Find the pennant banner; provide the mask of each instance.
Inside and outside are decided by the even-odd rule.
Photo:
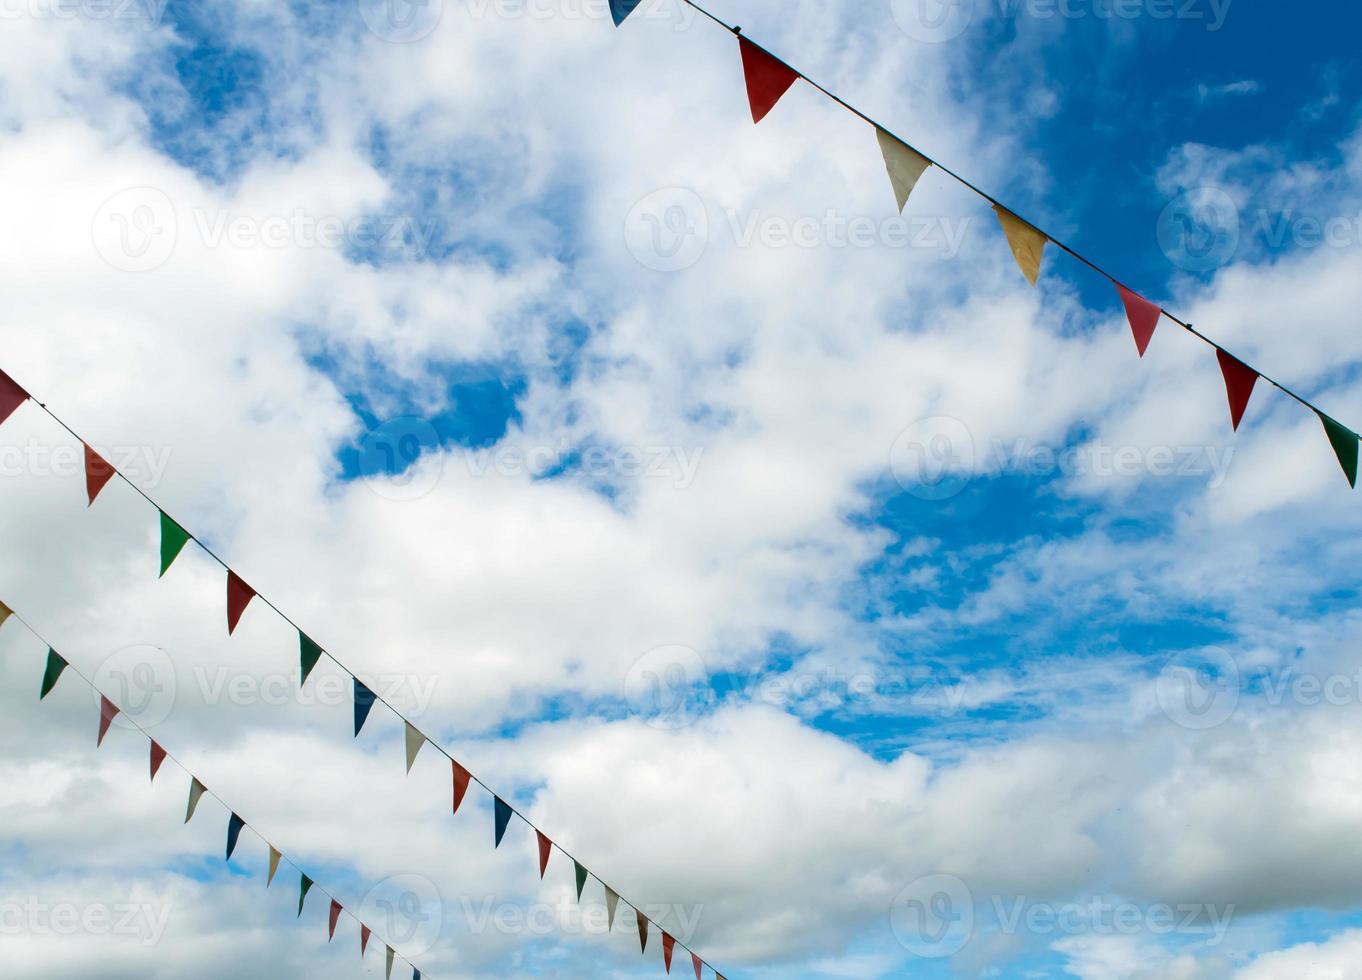
[[[330,905],[328,931],[328,943],[333,940],[338,920],[342,910],[340,903],[332,898]]]
[[[911,193],[922,174],[932,165],[931,161],[880,127],[876,126],[876,134],[900,212],[904,209]]]
[[[10,378],[4,371],[0,369],[0,423],[4,422],[29,397],[28,393]]]
[[[307,635],[299,631],[300,647],[301,683],[306,683],[309,675],[320,659],[323,652],[321,647]]]
[[[662,945],[664,961],[666,973],[670,974],[675,944],[675,938],[665,931],[662,934]]]
[[[457,813],[470,785],[471,774],[456,761],[451,760],[453,773],[453,814]]]
[[[226,860],[230,861],[238,843],[241,832],[246,823],[237,814],[232,812],[229,819],[226,849]]]
[[[271,884],[278,870],[282,856],[281,852],[271,845],[269,847],[269,863],[267,879],[267,889]]]
[[[150,740],[150,781],[154,781],[167,755],[166,751],[154,740]]]
[[[1001,206],[995,204],[995,209],[1014,257],[1020,269],[1033,287],[1037,284],[1045,246],[1049,239],[1043,233]]]
[[[200,800],[206,791],[206,787],[195,777],[191,777],[191,783],[186,814],[184,822],[187,824],[192,818],[196,810]]]
[[[107,697],[100,695],[101,702],[100,707],[100,715],[97,739],[97,746],[101,745],[114,718],[119,713],[117,708]]]
[[[370,928],[366,925],[361,924],[361,958],[363,959],[367,951],[367,947],[371,934]]]
[[[607,931],[612,931],[620,896],[608,886],[605,886],[606,900],[608,919],[608,924]]]
[[[499,797],[494,797],[495,845],[498,849],[508,827],[512,814],[512,807]]]
[[[586,868],[578,862],[574,860],[577,899],[580,903],[589,874]]]
[[[1255,371],[1221,349],[1217,349],[1217,357],[1226,386],[1230,409],[1233,429],[1237,432],[1259,376]]]
[[[409,722],[405,722],[406,768],[408,775],[411,771],[415,760],[421,748],[426,743],[426,738]]]
[[[640,4],[642,0],[610,0],[610,8],[613,20],[616,27],[620,26],[623,22]]]
[[[300,917],[304,907],[305,900],[314,883],[312,879],[305,874],[301,874],[300,881],[300,895],[298,903],[297,917]]]
[[[1352,431],[1325,414],[1318,412],[1319,417],[1325,429],[1328,439],[1351,486],[1356,489],[1359,451],[1359,435]]]
[[[739,41],[748,97],[754,123],[759,123],[800,76],[793,69],[740,35]]]
[[[1162,314],[1161,308],[1117,283],[1117,289],[1125,309],[1139,355],[1142,359],[1145,354]]]
[[[637,920],[637,924],[641,946],[641,952],[646,954],[648,938],[648,919],[641,910],[635,909]]]
[[[100,492],[113,476],[115,472],[114,468],[95,452],[89,445],[85,443],[84,448],[87,493],[89,505],[92,505]]]
[[[12,615],[12,611],[2,602],[0,602],[0,626],[3,626],[4,622]]]
[[[160,515],[161,540],[160,549],[160,576],[163,577],[165,573],[178,556],[190,538],[189,534],[162,511]]]
[[[355,677],[353,682],[354,694],[354,735],[358,737],[371,710],[375,701],[375,697],[372,691]]]
[[[391,979],[394,957],[394,951],[391,946],[386,946],[386,958],[385,977]]]
[[[241,579],[237,574],[229,569],[227,581],[227,622],[229,636],[233,633],[247,605],[256,594],[255,590]]]
[[[540,831],[536,830],[536,834],[539,848],[539,868],[541,880],[544,879],[551,854],[552,848],[552,841]]]
[[[692,953],[691,956],[696,980],[701,980],[702,970],[702,961],[698,954]]]
[[[40,692],[40,700],[44,699],[49,694],[68,665],[66,660],[57,654],[55,650],[49,648],[45,670]]]

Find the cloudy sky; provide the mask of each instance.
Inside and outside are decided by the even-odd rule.
[[[45,644],[13,618],[0,629],[0,927],[4,976],[100,978],[381,975],[385,940],[432,977],[658,977],[663,969],[656,932],[643,959],[627,908],[634,902],[730,978],[1029,977],[1332,980],[1362,979],[1362,611],[1362,516],[1316,417],[1264,383],[1234,434],[1213,352],[1166,320],[1141,361],[1111,285],[1052,249],[1035,290],[1020,275],[988,205],[933,169],[899,217],[872,128],[801,82],[754,127],[734,37],[676,0],[648,0],[617,30],[602,0],[221,0],[0,0],[0,366],[396,707],[625,897],[609,932],[600,880],[576,903],[572,864],[558,853],[539,882],[533,833],[515,821],[495,852],[491,796],[476,788],[451,816],[449,765],[429,747],[404,774],[402,721],[380,705],[356,740],[348,675],[326,660],[299,689],[297,633],[258,599],[226,636],[223,569],[192,543],[159,582],[156,508],[117,480],[88,508],[78,440],[30,403],[0,428],[0,595],[75,668],[39,703]],[[1362,84],[1353,5],[1324,0],[1304,9],[1244,0],[857,0],[835,3],[712,0],[714,13],[1352,427],[1362,426]],[[146,738],[120,717],[96,752],[97,699],[74,672],[90,677],[236,811],[376,931],[365,961],[351,921],[327,943],[327,896],[315,890],[297,916],[298,872],[286,865],[266,889],[267,847],[248,830],[229,866],[221,860],[229,812],[212,796],[183,824],[189,777],[169,761],[149,786]]]

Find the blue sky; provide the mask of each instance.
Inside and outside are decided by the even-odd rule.
[[[1356,507],[1314,419],[1264,384],[1232,434],[1213,358],[1166,321],[1139,359],[1108,283],[1054,250],[1028,293],[986,206],[929,173],[904,219],[961,234],[959,246],[802,249],[737,240],[746,219],[894,218],[873,136],[803,85],[751,128],[734,44],[668,0],[647,4],[620,29],[550,3],[542,18],[488,5],[436,3],[429,36],[390,44],[349,0],[271,9],[168,4],[155,24],[12,22],[45,97],[21,104],[18,75],[6,81],[10,206],[27,243],[13,324],[15,369],[109,440],[156,440],[173,451],[154,491],[288,608],[351,638],[356,664],[439,682],[423,721],[550,827],[569,826],[606,875],[670,900],[711,904],[691,940],[745,976],[1265,979],[1340,964],[1362,948],[1362,893],[1339,856],[1362,809],[1335,754],[1362,737],[1346,711],[1277,686],[1295,676],[1345,678],[1355,671]],[[1109,4],[960,0],[950,35],[926,39],[903,26],[917,1],[711,9],[1133,285],[1352,424],[1361,424],[1355,261],[1362,251],[1360,15],[1338,0],[1305,12],[1241,0],[1128,4],[1129,19],[1098,16]],[[368,747],[333,738],[324,720],[298,703],[277,714],[182,695],[168,724],[222,780],[298,837],[401,738],[383,726]],[[133,633],[212,663],[222,653],[182,611],[203,606],[201,568],[150,600],[122,581],[137,522],[0,578],[92,651],[112,609]],[[651,976],[626,956],[570,937],[442,935],[428,955],[431,975]],[[309,855],[344,890],[425,867],[439,785],[375,789],[343,826],[403,828],[380,854],[318,841]],[[137,273],[109,258],[97,222],[127,189],[163,195],[180,237],[161,267]],[[183,845],[157,844],[121,866],[163,892],[241,909],[250,865],[224,872]],[[902,937],[915,885],[937,874],[969,884],[976,930],[957,950]],[[346,221],[338,249],[196,241],[214,214]],[[998,904],[1124,903],[1145,925],[1120,933],[996,928]],[[672,271],[640,252],[632,221],[681,199],[689,221],[704,218],[701,255]],[[96,893],[107,865],[60,839],[6,839],[15,894],[52,888],[42,862],[74,847],[70,872]],[[1211,266],[1187,267],[1183,218],[1210,190],[1231,203],[1239,245]],[[1201,732],[1166,701],[1167,684],[1233,663],[1236,706]],[[464,880],[429,871],[450,910],[455,896],[501,895],[528,908],[551,894],[477,858]],[[1240,909],[1223,940],[1148,928],[1160,902]],[[16,541],[57,519],[40,473],[7,487]],[[283,757],[249,779],[258,721],[317,771],[306,804]],[[11,761],[54,780],[98,777],[68,744]],[[234,670],[268,677],[289,639],[258,633]],[[319,951],[262,921],[269,949],[305,965]],[[1301,222],[1345,224],[1346,241],[1317,246]],[[76,201],[56,218],[22,211],[23,199]],[[79,228],[79,260],[42,230]],[[1134,453],[1134,469],[1112,472],[1107,454]]]

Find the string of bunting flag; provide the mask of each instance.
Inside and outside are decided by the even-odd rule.
[[[993,207],[1012,253],[1023,274],[1033,287],[1037,286],[1046,245],[1051,244],[1109,281],[1116,289],[1131,328],[1139,356],[1143,359],[1159,322],[1165,317],[1214,349],[1227,392],[1233,429],[1237,432],[1256,385],[1260,378],[1315,413],[1351,487],[1358,485],[1359,434],[1320,409],[1308,399],[1239,358],[1181,318],[1133,290],[1095,262],[1032,223],[969,180],[924,153],[816,81],[742,34],[742,27],[729,24],[692,0],[681,1],[737,38],[750,109],[754,124],[763,119],[800,78],[874,129],[900,213],[918,181],[928,169],[935,167],[987,201]],[[642,0],[610,0],[611,15],[617,28],[641,4]]]
[[[340,916],[344,914],[359,926],[361,961],[365,958],[374,931],[352,911],[244,818],[144,729],[88,677],[55,650],[52,644],[24,617],[0,600],[0,628],[11,617],[48,649],[39,698],[44,701],[56,686],[60,678],[69,672],[83,681],[100,700],[96,748],[101,746],[113,722],[119,715],[149,742],[149,780],[154,783],[164,763],[168,761],[181,770],[190,780],[184,824],[188,824],[195,815],[204,796],[209,796],[218,802],[228,814],[224,861],[231,862],[243,830],[250,830],[269,850],[266,888],[270,887],[281,865],[286,864],[299,874],[299,893],[297,915],[301,919],[307,897],[314,889],[329,900],[328,927],[328,943],[334,940]],[[395,960],[399,960],[412,968],[414,980],[421,980],[423,972],[385,941],[385,977],[391,978]]]
[[[670,974],[676,946],[689,953],[696,980],[701,980],[705,968],[714,973],[714,980],[726,980],[723,974],[647,915],[639,905],[629,901],[528,819],[525,815],[454,758],[450,752],[421,731],[392,704],[367,685],[333,653],[316,641],[276,604],[260,594],[207,545],[173,518],[145,491],[105,459],[55,413],[0,369],[0,426],[28,399],[83,446],[88,503],[90,507],[115,475],[158,511],[160,528],[159,577],[163,577],[191,540],[226,571],[226,623],[229,636],[233,634],[250,602],[257,598],[297,633],[299,642],[301,686],[324,656],[353,680],[353,733],[358,738],[375,704],[382,704],[405,725],[406,770],[409,774],[421,749],[428,743],[451,763],[453,787],[452,812],[457,815],[471,785],[476,784],[493,798],[494,826],[494,847],[499,849],[514,816],[536,833],[540,879],[544,878],[553,851],[557,850],[574,865],[577,898],[580,902],[587,882],[593,878],[604,888],[609,931],[613,929],[617,909],[621,902],[635,911],[642,953],[646,954],[651,930],[660,934],[665,970]],[[64,668],[65,661],[59,659],[52,683]],[[101,720],[101,742],[107,724]]]

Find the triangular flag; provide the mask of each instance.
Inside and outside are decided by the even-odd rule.
[[[512,809],[509,804],[504,801],[499,797],[494,797],[495,843],[495,848],[500,846],[512,815]]]
[[[267,880],[267,888],[270,887],[278,869],[282,855],[273,845],[269,845],[269,866]]]
[[[150,778],[153,782],[167,755],[166,751],[153,739],[150,742]]]
[[[636,909],[637,924],[641,943],[641,951],[645,954],[648,940],[648,921],[642,911]]]
[[[456,814],[465,796],[471,781],[471,774],[456,761],[451,760],[453,775],[453,813]]]
[[[227,581],[227,620],[229,636],[233,633],[247,605],[256,594],[255,590],[241,579],[237,574],[229,569]]]
[[[666,973],[670,973],[671,966],[676,939],[668,933],[664,931],[662,935],[662,946]]]
[[[307,635],[299,631],[300,645],[301,683],[305,683],[310,673],[316,665],[323,652],[321,647]]]
[[[605,886],[606,901],[608,917],[608,931],[612,931],[620,896],[608,886]]]
[[[580,902],[587,879],[589,874],[586,868],[574,860],[575,875],[578,901]]]
[[[245,821],[233,812],[229,819],[228,831],[226,849],[226,861],[230,860],[236,848],[241,832],[245,825]]]
[[[118,708],[106,697],[101,694],[100,715],[97,740],[97,746],[101,744],[114,718],[119,712]]]
[[[419,968],[413,967],[413,980],[421,980],[421,974]]]
[[[900,213],[904,209],[911,193],[922,174],[932,165],[931,161],[880,127],[876,126],[876,134],[895,195]]]
[[[610,0],[610,8],[613,20],[616,27],[620,26],[623,22],[640,4],[642,0]]]
[[[406,770],[410,773],[418,753],[426,741],[426,737],[422,734],[409,722],[405,722]]]
[[[68,665],[66,660],[58,654],[53,649],[49,648],[47,661],[40,692],[40,700],[44,699],[54,687],[62,673]]]
[[[361,957],[363,958],[367,951],[367,947],[371,934],[371,930],[367,925],[361,924]]]
[[[394,956],[394,951],[391,946],[386,946],[386,965],[385,976],[390,980],[393,966]]]
[[[300,917],[304,906],[305,899],[307,895],[314,883],[306,874],[301,874],[300,887],[300,896],[298,906],[298,917]]]
[[[191,784],[185,821],[186,825],[192,819],[200,800],[206,791],[206,787],[195,777],[191,777]]]
[[[1237,431],[1259,376],[1257,372],[1232,356],[1222,349],[1217,348],[1217,358],[1225,381],[1230,407],[1233,428]]]
[[[552,841],[540,831],[536,829],[536,833],[539,851],[539,864],[541,880],[545,877],[546,871],[552,851]]]
[[[162,511],[160,515],[161,534],[160,555],[160,576],[164,575],[190,538],[189,533],[182,528]]]
[[[0,602],[0,627],[12,615],[12,611],[2,602]]]
[[[696,979],[697,980],[701,980],[702,972],[702,961],[698,955],[692,952],[691,957]]]
[[[747,91],[754,123],[759,123],[800,76],[793,69],[753,43],[740,36],[739,41]]]
[[[332,898],[330,905],[329,918],[329,935],[328,942],[333,940],[336,927],[342,908],[339,902]]]
[[[372,691],[361,682],[357,677],[353,679],[354,696],[354,733],[357,738],[362,729],[375,701],[375,696]]]
[[[1001,206],[995,204],[995,209],[1016,262],[1032,286],[1037,284],[1042,259],[1047,238],[1043,233]]]
[[[1359,435],[1321,412],[1317,412],[1320,418],[1332,447],[1352,487],[1356,489],[1359,451]]]
[[[2,423],[29,397],[28,393],[15,382],[4,372],[0,370],[0,423]]]
[[[88,444],[84,444],[87,493],[90,506],[115,473],[114,468],[94,451]]]
[[[1140,358],[1144,356],[1146,352],[1162,314],[1160,307],[1117,283],[1118,292],[1123,303]]]

